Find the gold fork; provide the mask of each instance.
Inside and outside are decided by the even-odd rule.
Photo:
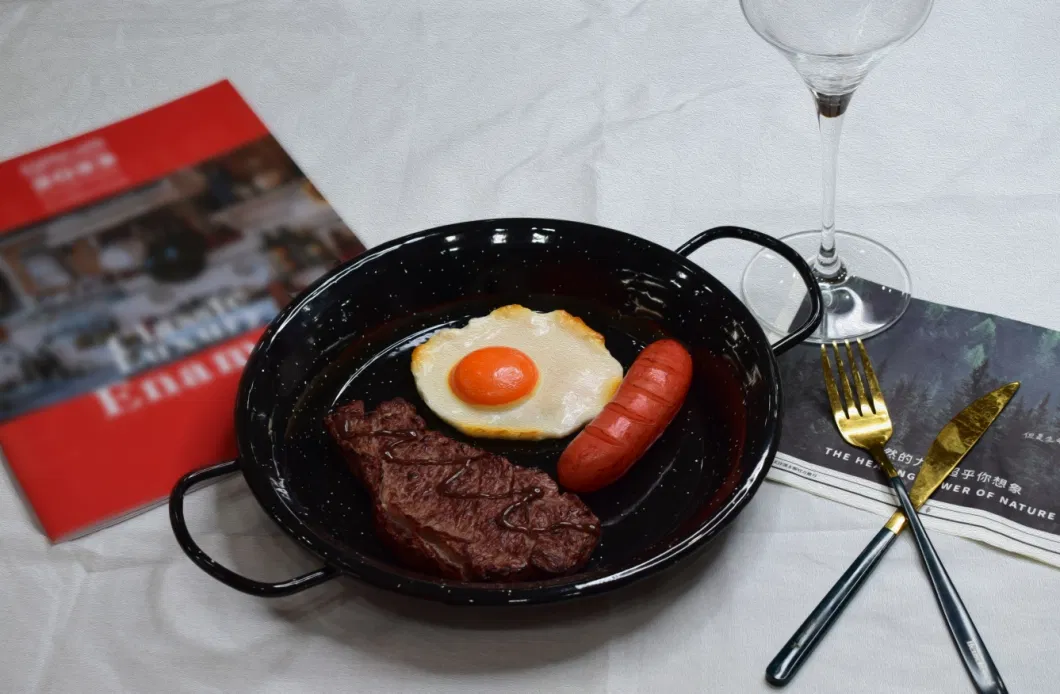
[[[987,650],[914,509],[903,482],[883,448],[893,433],[893,426],[872,363],[862,342],[858,340],[858,351],[868,386],[867,393],[849,341],[845,345],[850,377],[844,364],[838,343],[832,346],[842,391],[836,385],[827,347],[822,345],[822,363],[828,396],[835,421],[842,436],[849,444],[867,450],[887,475],[911,527],[942,612],[966,667],[978,691],[993,694],[1007,691]]]

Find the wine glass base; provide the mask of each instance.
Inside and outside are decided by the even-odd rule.
[[[908,271],[900,259],[884,246],[868,238],[848,232],[835,231],[835,244],[846,270],[839,282],[821,279],[820,284],[825,303],[825,315],[819,327],[807,342],[818,343],[866,338],[886,330],[903,315],[910,302],[911,281]],[[768,249],[757,253],[745,270],[741,282],[742,299],[766,331],[777,337],[785,335],[802,323],[808,311],[807,294],[803,281],[788,262]],[[813,266],[820,242],[820,230],[796,233],[780,239],[794,249]]]

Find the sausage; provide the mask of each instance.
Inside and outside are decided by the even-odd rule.
[[[603,409],[568,446],[561,455],[558,464],[558,479],[561,485],[575,492],[595,491],[619,479],[656,441],[679,411],[690,387],[692,378],[692,358],[688,351],[674,339],[663,339],[650,344],[636,358],[610,402]]]

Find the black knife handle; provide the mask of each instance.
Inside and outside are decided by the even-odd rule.
[[[901,477],[892,477],[891,481],[914,535],[940,607],[958,650],[978,692],[985,694],[1004,694],[1007,690],[985,646],[929,538],[923,525],[913,507]]]
[[[790,681],[827,631],[895,540],[896,536],[889,528],[882,528],[840,578],[770,663],[766,670],[766,680],[774,686],[784,686]]]

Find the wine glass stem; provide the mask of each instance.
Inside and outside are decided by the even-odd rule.
[[[821,239],[814,267],[815,272],[824,283],[837,283],[846,279],[846,271],[837,251],[835,241],[835,192],[837,175],[839,144],[844,116],[853,92],[842,95],[828,95],[814,92],[821,138],[822,172]]]

